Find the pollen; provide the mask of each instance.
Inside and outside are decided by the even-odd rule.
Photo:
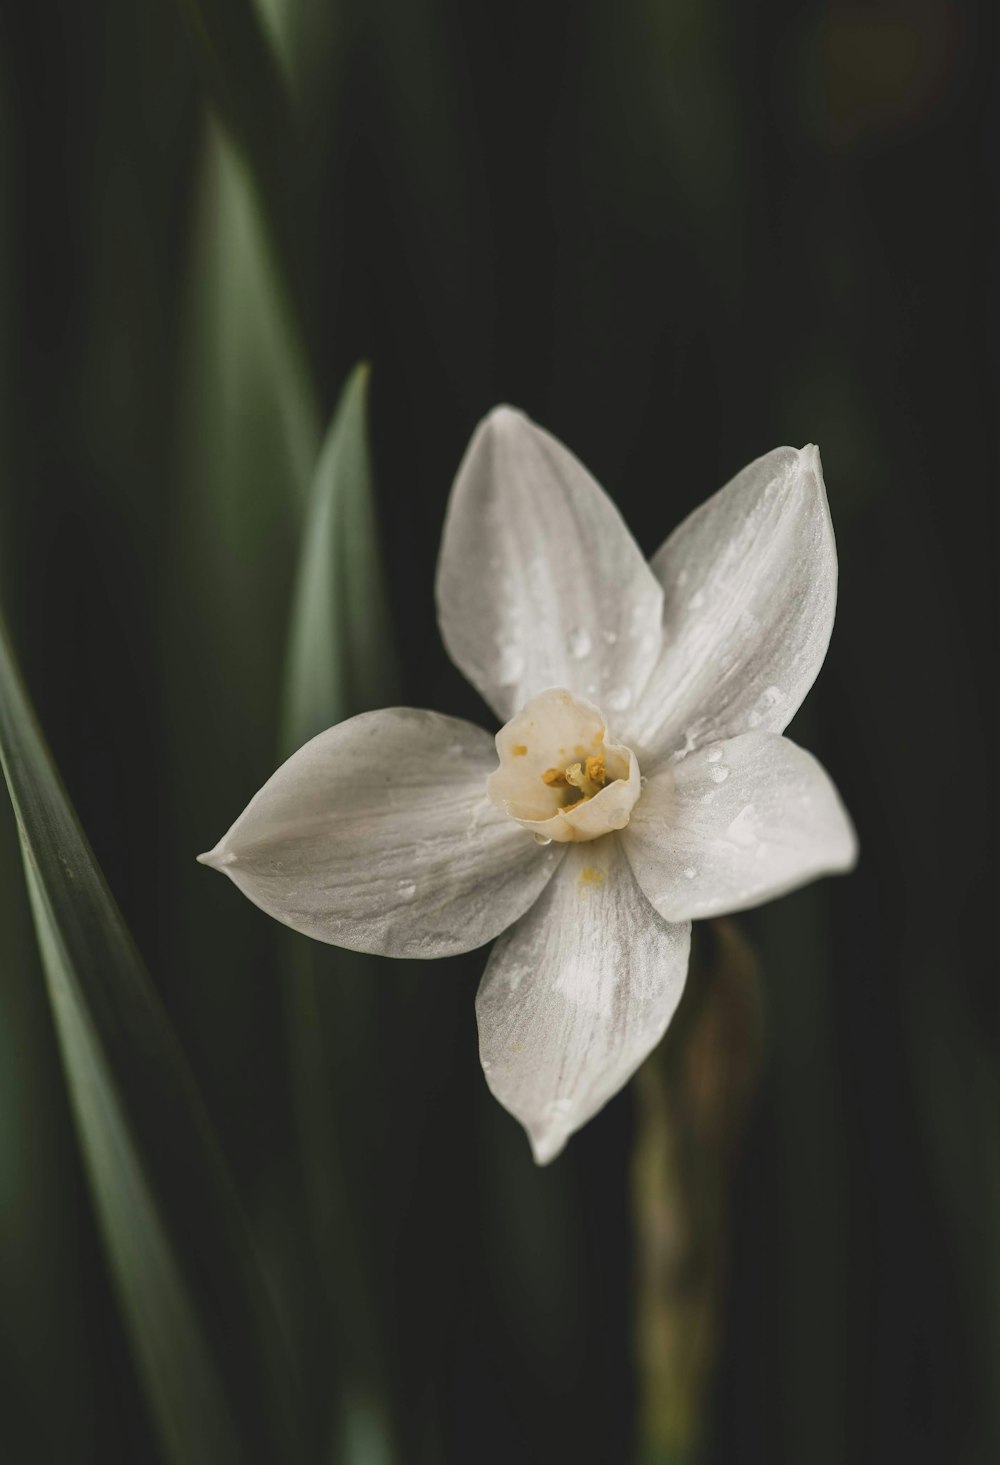
[[[599,886],[606,882],[606,874],[602,869],[592,866],[585,866],[581,872],[578,878],[580,886]]]
[[[586,777],[601,787],[607,782],[604,753],[588,756],[585,761]]]
[[[568,765],[563,771],[553,766],[541,774],[542,782],[554,789],[575,789],[579,795],[560,809],[560,813],[568,813],[597,794],[608,782],[604,753],[587,755],[581,751],[581,760]]]
[[[516,757],[523,757],[527,755],[528,751],[527,745],[523,744],[517,744],[512,749],[512,755]]]

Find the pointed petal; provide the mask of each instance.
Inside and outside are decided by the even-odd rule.
[[[651,752],[696,747],[713,740],[751,730],[781,732],[804,699],[823,662],[834,621],[837,574],[836,550],[818,450],[811,446],[803,449],[779,448],[751,464],[697,510],[671,536],[651,562],[665,592],[662,656],[645,689],[636,717],[620,733]]]
[[[666,921],[709,917],[761,904],[824,874],[846,871],[856,862],[857,848],[853,827],[828,774],[812,756],[785,737],[756,733],[713,744],[661,769],[649,777],[621,841],[641,888]]]
[[[659,918],[636,884],[616,835],[590,844],[572,846],[557,874],[535,906],[494,947],[476,999],[481,1060],[492,1094],[526,1127],[536,1161],[544,1165],[559,1153],[569,1137],[617,1093],[663,1035],[683,991],[689,954],[690,924],[669,925]]]
[[[583,466],[558,441],[511,408],[497,408],[478,426],[458,472],[447,512],[437,579],[438,618],[450,657],[505,722],[530,698],[552,687],[564,687],[597,703],[607,713],[621,712],[635,699],[654,665],[659,650],[662,591],[613,504]]]
[[[394,956],[429,958],[467,951],[487,942],[519,917],[534,902],[558,863],[558,849],[540,848],[531,835],[495,808],[486,796],[486,779],[497,763],[493,741],[486,732],[465,722],[426,711],[397,708],[362,714],[313,738],[275,772],[215,849],[202,859],[223,870],[254,903],[283,923],[317,939],[356,950]]]

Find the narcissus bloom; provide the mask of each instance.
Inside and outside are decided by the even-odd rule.
[[[754,462],[683,522],[648,564],[599,484],[559,442],[514,410],[499,407],[479,426],[460,467],[448,506],[437,581],[439,623],[447,650],[504,724],[495,738],[470,723],[428,711],[392,709],[357,716],[315,737],[279,768],[204,862],[223,870],[252,901],[282,922],[321,941],[388,956],[434,958],[471,950],[497,937],[476,998],[482,1066],[494,1095],[526,1127],[537,1162],[545,1163],[619,1090],[662,1036],[681,997],[688,965],[691,920],[749,908],[856,860],[855,836],[835,788],[815,758],[782,735],[822,665],[834,619],[838,567],[818,450],[779,448]]]

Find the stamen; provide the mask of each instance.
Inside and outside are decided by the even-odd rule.
[[[576,763],[566,768],[566,778],[568,783],[577,788],[587,797],[593,797],[599,790],[601,785],[585,772],[581,763]]]
[[[570,765],[563,771],[553,766],[541,775],[543,783],[554,789],[574,788],[581,796],[562,806],[559,812],[568,813],[596,795],[608,782],[604,753],[586,755],[581,752],[581,761]]]
[[[604,754],[597,754],[586,757],[585,768],[587,777],[595,783],[602,787],[607,783],[607,777]]]

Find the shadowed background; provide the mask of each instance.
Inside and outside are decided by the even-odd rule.
[[[995,679],[994,441],[986,325],[995,165],[985,124],[995,36],[974,10],[936,1],[467,6],[452,0],[268,0],[191,5],[58,4],[0,7],[0,599],[56,763],[189,1058],[270,1276],[303,1381],[309,1460],[381,1463],[652,1460],[640,1422],[630,1147],[642,1125],[632,1091],[617,1097],[548,1171],[534,1169],[522,1132],[488,1095],[478,1066],[473,999],[484,953],[431,965],[341,962],[284,935],[193,857],[213,844],[288,749],[282,671],[303,505],[331,410],[354,363],[369,361],[374,488],[394,638],[350,691],[353,707],[392,699],[494,723],[444,655],[433,616],[433,571],[447,492],[473,424],[497,401],[514,402],[567,443],[615,498],[645,552],[745,463],[781,442],[820,444],[841,560],[840,606],[829,659],[791,733],[824,761],[859,827],[859,870],[738,919],[756,954],[763,1008],[762,1066],[731,1169],[721,1341],[707,1412],[706,1462],[986,1464],[1000,1447],[996,958],[986,880],[996,794],[983,705]],[[158,1459],[83,1178],[23,885],[12,817],[0,819],[0,1428],[12,1463]]]

